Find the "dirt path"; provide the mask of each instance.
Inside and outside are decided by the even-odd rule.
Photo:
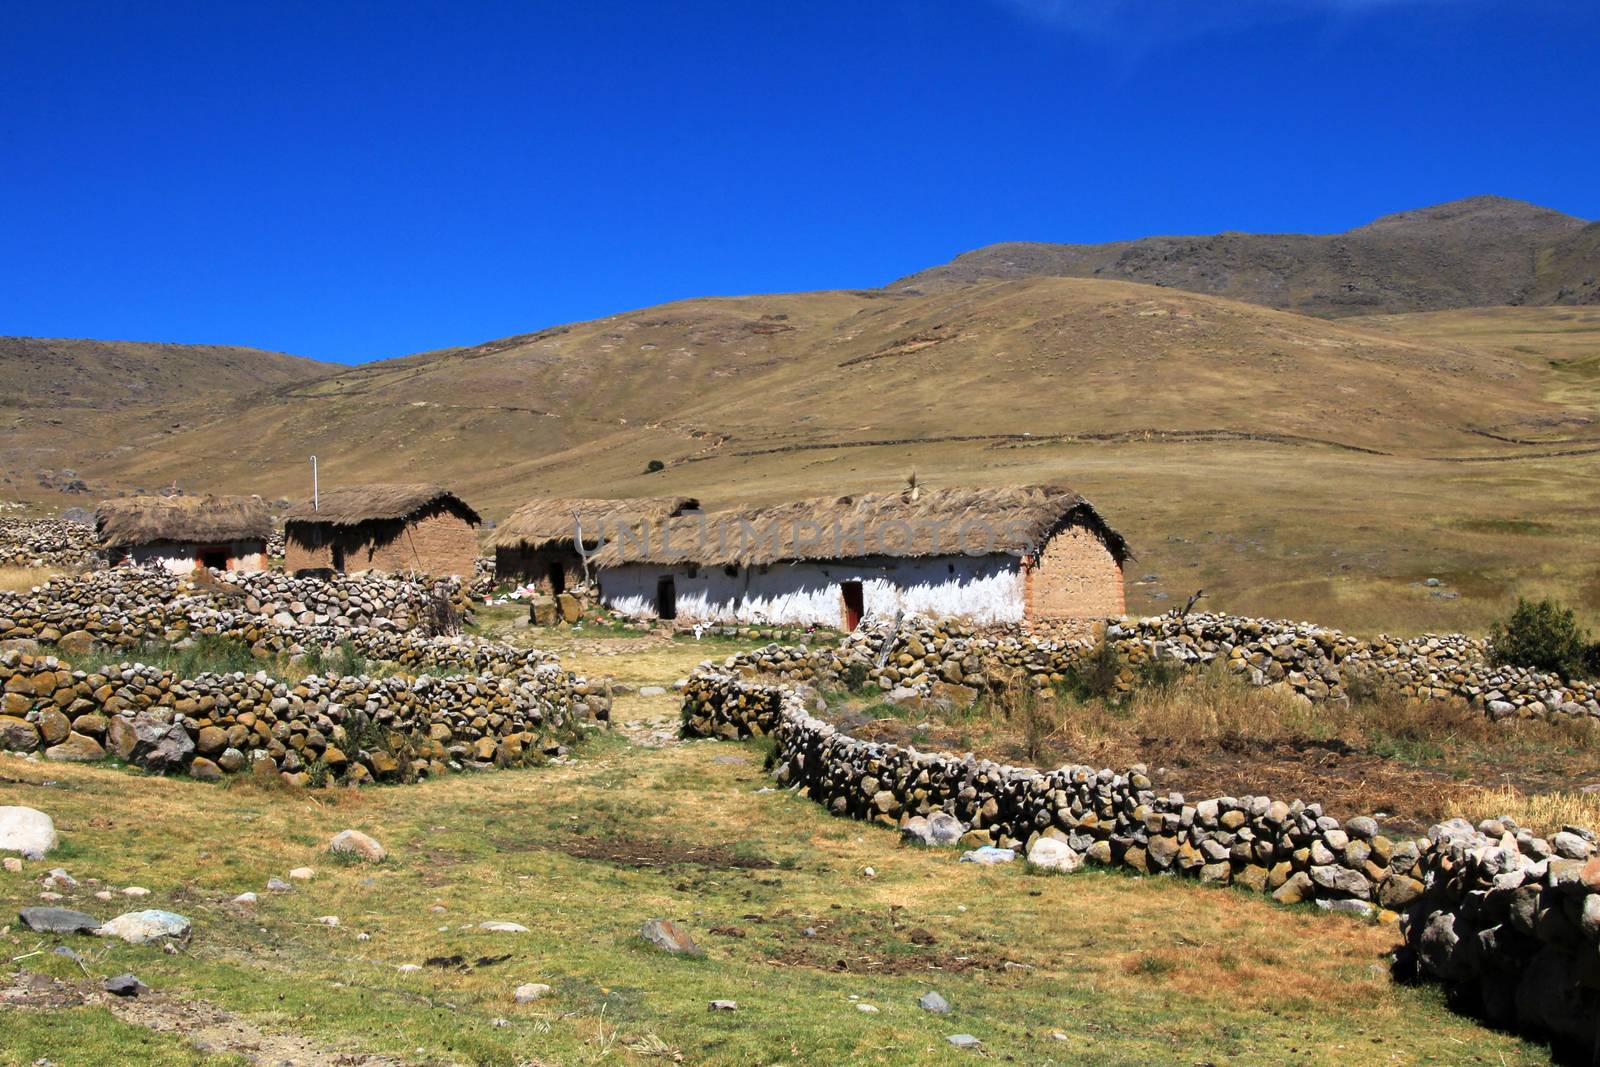
[[[404,1067],[407,1061],[380,1055],[336,1050],[301,1035],[267,1031],[206,1001],[181,999],[162,992],[127,998],[113,996],[90,982],[66,982],[43,974],[15,973],[0,991],[0,1003],[11,1007],[45,1011],[87,1006],[104,1007],[124,1023],[180,1037],[198,1051],[213,1055],[235,1054],[253,1064],[292,1067],[319,1065],[347,1065],[353,1067]]]

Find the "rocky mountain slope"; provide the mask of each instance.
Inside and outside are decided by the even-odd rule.
[[[1019,242],[990,245],[893,283],[891,290],[931,293],[984,280],[1047,276],[1119,279],[1212,294],[1325,317],[1523,304],[1600,302],[1600,225],[1521,201],[1483,196],[1385,216],[1345,233],[1327,235],[1226,233],[1204,236],[1161,236],[1091,245]]]

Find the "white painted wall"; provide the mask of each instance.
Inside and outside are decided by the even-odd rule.
[[[135,546],[128,550],[126,562],[139,566],[158,567],[177,575],[186,575],[194,571],[200,546],[184,544],[158,543],[151,545]],[[262,543],[258,541],[231,543],[228,547],[230,557],[229,570],[248,573],[266,570],[267,558]]]
[[[618,612],[639,618],[655,618],[658,579],[671,574],[675,580],[678,619],[842,627],[843,621],[842,581],[862,581],[864,606],[867,614],[892,613],[897,610],[937,617],[960,616],[984,624],[1021,621],[1024,613],[1024,584],[1019,560],[1014,557],[953,555],[928,558],[774,564],[767,569],[742,567],[731,577],[719,566],[700,568],[692,578],[687,567],[631,564],[599,570],[601,599]]]

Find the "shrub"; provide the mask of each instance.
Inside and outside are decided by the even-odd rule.
[[[1117,681],[1124,664],[1115,647],[1108,642],[1102,641],[1073,664],[1065,688],[1082,699],[1105,698],[1114,696],[1117,692]]]
[[[665,464],[660,459],[651,459],[646,466],[645,473],[653,473],[661,471],[665,469]]]
[[[1496,663],[1550,671],[1568,678],[1583,672],[1589,649],[1588,635],[1578,625],[1573,611],[1548,598],[1532,601],[1519,597],[1517,606],[1508,619],[1495,621],[1490,630],[1491,656]]]
[[[859,661],[851,661],[845,667],[840,678],[849,693],[859,693],[865,688],[870,677],[870,668],[866,663]]]

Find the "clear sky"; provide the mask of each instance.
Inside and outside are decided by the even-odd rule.
[[[333,360],[360,361],[487,339],[688,296],[879,285],[982,244],[1005,240],[1095,241],[1173,232],[1341,230],[1379,214],[1484,192],[1523,198],[1588,218],[1600,218],[1600,141],[1593,104],[1600,73],[1600,3],[1589,0],[927,0],[428,3],[10,2],[0,28],[0,333],[244,344]]]

